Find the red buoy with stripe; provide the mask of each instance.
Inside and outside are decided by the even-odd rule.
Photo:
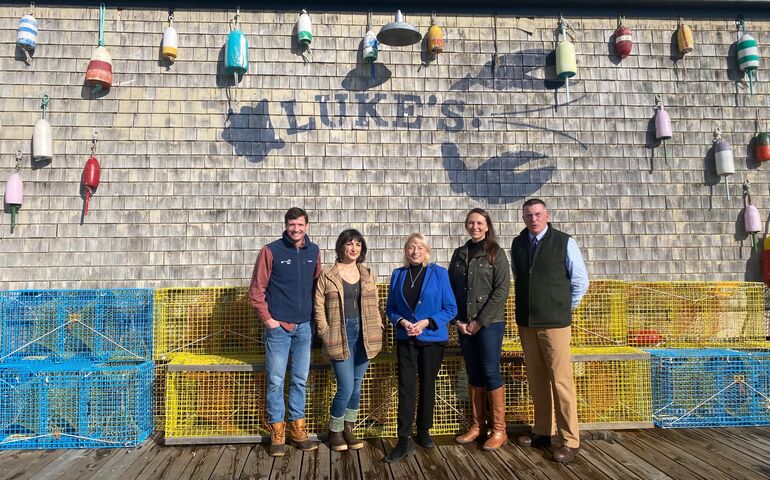
[[[614,34],[615,38],[615,48],[618,56],[622,59],[627,58],[631,54],[633,45],[631,28],[621,24],[616,30]]]
[[[98,87],[104,89],[109,89],[112,84],[112,60],[110,54],[104,46],[98,46],[94,52],[86,73],[86,84],[93,87]]]

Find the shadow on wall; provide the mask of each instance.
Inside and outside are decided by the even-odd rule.
[[[341,84],[344,89],[348,91],[365,91],[374,88],[383,84],[390,80],[392,73],[383,63],[369,63],[364,60],[363,55],[363,38],[359,43],[357,51],[356,66],[347,73]]]
[[[474,77],[470,73],[464,78],[456,82],[449,89],[453,91],[469,91],[472,87],[477,86],[498,91],[514,89],[520,89],[533,91],[554,90],[563,87],[565,82],[557,77],[555,68],[556,64],[555,52],[543,49],[527,49],[508,54],[493,56],[491,60],[484,65]],[[581,82],[573,78],[570,83],[573,87]]]
[[[529,151],[506,152],[499,156],[489,158],[475,169],[469,169],[460,154],[457,145],[453,143],[444,143],[441,148],[444,168],[447,172],[453,192],[467,195],[476,200],[498,205],[510,203],[532,195],[550,180],[556,168],[552,166],[541,160],[549,158],[541,153]],[[538,168],[522,169],[529,164]]]
[[[263,161],[272,150],[280,150],[286,145],[282,139],[277,138],[270,118],[267,99],[261,99],[255,107],[243,106],[239,112],[229,112],[222,134],[222,138],[233,146],[234,154],[246,157],[250,162],[255,163]]]

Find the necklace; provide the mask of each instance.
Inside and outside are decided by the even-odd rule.
[[[411,284],[411,288],[414,288],[416,281],[419,280],[420,276],[424,269],[424,265],[422,265],[419,271],[416,276],[416,278],[413,278],[411,268],[409,268],[409,275]]]

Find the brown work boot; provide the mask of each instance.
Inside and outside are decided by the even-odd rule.
[[[308,434],[306,428],[306,423],[304,418],[300,418],[292,421],[289,423],[287,432],[291,444],[303,451],[312,451],[318,448],[318,445],[316,441],[312,441],[308,438]]]
[[[336,452],[348,450],[348,445],[345,439],[342,431],[338,432],[330,431],[329,434],[329,442],[331,450]]]
[[[553,461],[561,463],[569,463],[575,459],[579,452],[579,447],[573,448],[565,445],[553,452]]]
[[[344,429],[342,433],[346,443],[347,443],[349,449],[356,450],[364,447],[365,445],[363,441],[356,438],[353,434],[354,422],[345,421],[344,425]]]
[[[268,452],[269,456],[276,457],[284,456],[286,451],[285,438],[285,422],[278,422],[270,425],[271,433],[271,442],[268,448]]]
[[[459,435],[455,438],[456,442],[462,444],[467,444],[472,442],[481,436],[482,438],[486,437],[487,424],[486,423],[486,388],[470,386],[471,416],[471,425],[466,433]]]
[[[508,438],[506,433],[505,412],[505,398],[504,387],[502,386],[497,389],[489,392],[490,408],[492,427],[492,433],[483,446],[483,450],[494,450],[499,448],[506,443]]]

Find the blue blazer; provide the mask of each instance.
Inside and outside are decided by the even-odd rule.
[[[422,342],[448,342],[448,333],[447,324],[457,315],[457,309],[455,297],[449,281],[448,270],[431,262],[427,267],[418,302],[414,311],[410,309],[403,294],[403,287],[408,275],[408,267],[402,267],[394,270],[391,277],[386,312],[390,321],[396,329],[396,340],[409,340],[405,329],[396,325],[400,318],[413,322],[431,317],[438,327],[434,330],[429,328],[424,329],[421,335],[412,338]]]

